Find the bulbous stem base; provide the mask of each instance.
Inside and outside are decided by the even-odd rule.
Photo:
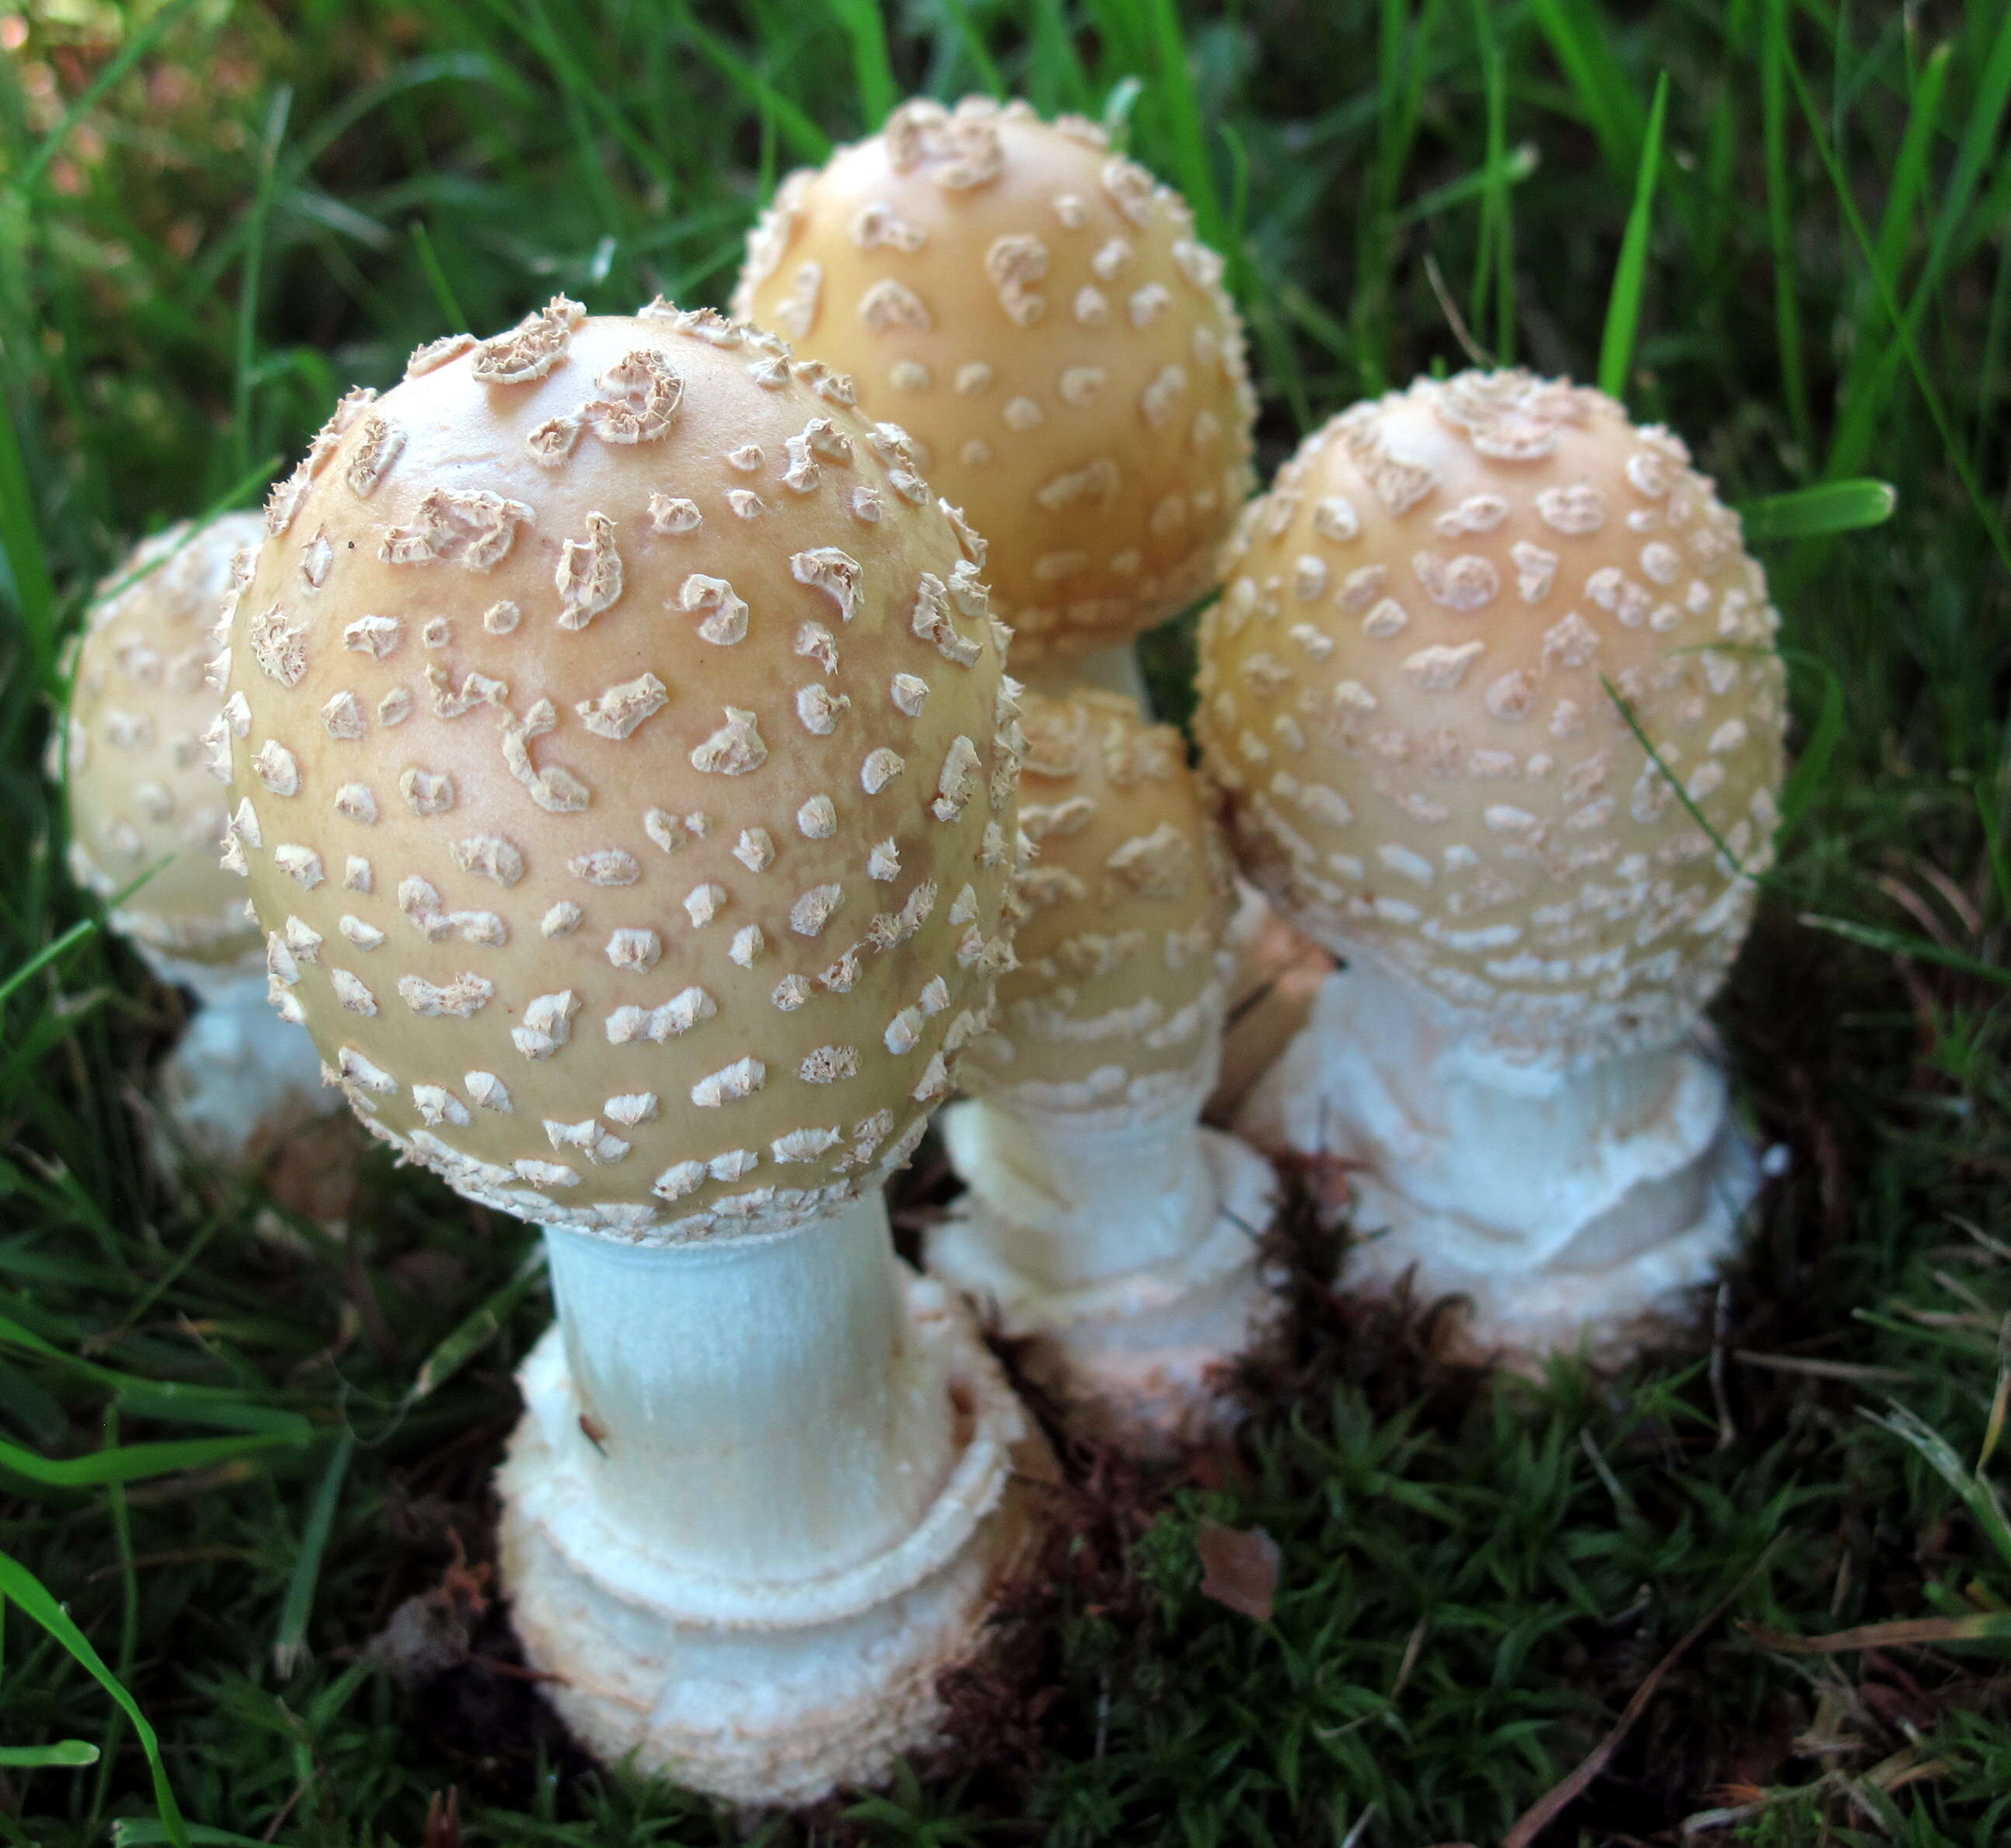
[[[765,1498],[776,1527],[791,1527],[803,1447],[735,1396],[759,1397],[756,1355],[774,1331],[755,1292],[740,1326],[719,1326],[725,1293],[709,1298],[710,1330],[665,1330],[664,1380],[709,1402],[694,1408],[664,1394],[643,1426],[630,1422],[652,1390],[641,1380],[625,1410],[582,1398],[559,1326],[539,1341],[518,1376],[527,1407],[500,1472],[501,1564],[516,1630],[561,1718],[595,1754],[740,1803],[799,1805],[888,1777],[900,1757],[939,1744],[945,1714],[938,1678],[975,1654],[1001,1584],[1020,1565],[1039,1526],[1052,1461],[963,1310],[943,1288],[894,1264],[878,1219],[878,1251],[862,1235],[860,1263],[894,1271],[900,1372],[942,1397],[945,1417],[927,1423],[927,1493],[861,1556],[870,1509],[835,1510],[828,1570],[807,1571],[796,1538],[763,1545],[732,1456],[752,1445],[774,1454]],[[634,1483],[614,1492],[632,1458],[640,1471],[673,1470],[689,1478],[696,1495],[666,1483],[653,1505]],[[705,1505],[707,1431],[720,1449],[719,1507]],[[903,1418],[889,1438],[895,1449],[913,1448],[912,1423]],[[796,1242],[851,1235],[813,1227],[787,1236]],[[815,1401],[793,1408],[800,1422],[819,1422]],[[843,1447],[842,1419],[826,1419],[831,1445]],[[716,1396],[692,1369],[720,1375]],[[888,1481],[888,1505],[899,1505],[902,1485]]]
[[[928,1239],[928,1267],[980,1303],[1006,1334],[1027,1341],[1027,1370],[1089,1430],[1149,1455],[1208,1437],[1233,1422],[1233,1406],[1219,1393],[1222,1373],[1261,1333],[1277,1305],[1258,1270],[1257,1244],[1276,1215],[1276,1177],[1267,1161],[1233,1137],[1199,1126],[1189,1105],[1144,1122],[1106,1127],[1030,1120],[975,1099],[952,1105],[938,1116],[952,1162],[970,1188]]]
[[[344,1108],[340,1093],[323,1085],[320,1058],[307,1031],[278,1017],[265,998],[265,976],[202,970],[200,981],[187,979],[196,966],[182,966],[176,973],[195,992],[198,1003],[186,1032],[158,1070],[155,1084],[164,1119],[158,1129],[157,1155],[170,1169],[189,1156],[222,1167],[249,1166],[277,1146],[290,1128]]]
[[[1409,1275],[1419,1298],[1464,1295],[1471,1307],[1462,1333],[1469,1348],[1529,1371],[1557,1351],[1579,1351],[1611,1363],[1689,1319],[1689,1296],[1732,1253],[1760,1177],[1755,1155],[1729,1113],[1726,1077],[1716,1061],[1692,1045],[1630,1053],[1576,1070],[1515,1066],[1473,1049],[1450,1014],[1402,977],[1359,961],[1325,983],[1308,1023],[1237,1115],[1237,1127],[1261,1147],[1346,1162],[1355,1234],[1342,1278],[1348,1289],[1386,1294]]]

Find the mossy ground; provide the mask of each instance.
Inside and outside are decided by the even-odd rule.
[[[723,299],[748,219],[781,169],[877,119],[904,89],[1001,88],[1105,117],[1199,203],[1252,324],[1268,468],[1319,417],[1469,349],[1595,376],[1657,77],[1668,73],[1667,128],[1638,290],[1620,290],[1629,403],[1684,432],[1735,502],[1870,474],[1899,488],[1889,525],[1796,538],[1819,503],[1766,515],[1804,763],[1783,864],[1719,1016],[1757,1133],[1788,1151],[1742,1267],[1689,1348],[1603,1381],[1564,1366],[1543,1387],[1497,1384],[1432,1360],[1431,1314],[1371,1312],[1333,1297],[1305,1212],[1283,1240],[1297,1280],[1291,1335],[1253,1372],[1244,1440],[1155,1475],[1074,1449],[1058,1542],[998,1663],[959,1686],[960,1755],[870,1800],[761,1826],[763,1842],[1384,1844],[1496,1841],[1613,1732],[1629,1700],[1700,1623],[1590,1786],[1541,1840],[1967,1843],[2011,1831],[2011,1540],[1997,1496],[2011,1282],[2007,791],[2011,20],[2000,0],[1893,7],[1787,0],[1624,7],[1579,0],[1259,0],[1181,12],[1168,0],[753,0],[737,9],[671,0],[301,0],[290,7],[33,0],[0,20],[0,608],[1,1007],[0,1159],[0,1837],[44,1848],[170,1839],[138,1728],[77,1658],[84,1638],[146,1720],[192,1839],[337,1844],[728,1843],[741,1825],[696,1800],[588,1766],[543,1713],[484,1575],[486,1476],[516,1412],[510,1370],[546,1316],[525,1232],[371,1158],[340,1241],[250,1184],[191,1199],[149,1164],[135,1103],[180,1013],[69,885],[40,756],[82,590],[138,531],[255,495],[349,382],[389,383],[408,348],[451,326],[495,329],[558,288],[600,308]],[[1203,1596],[1196,1540],[1205,1522],[1267,1530],[1281,1553],[1270,1622]],[[1154,645],[1162,685],[1177,695],[1186,646],[1178,630]],[[1794,1642],[1898,1622],[1926,1625],[1811,1653]]]

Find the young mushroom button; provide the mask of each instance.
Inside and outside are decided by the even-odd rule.
[[[1230,957],[1224,941],[1231,896],[1226,862],[1176,730],[1148,724],[1130,700],[1084,689],[1061,699],[1028,699],[1021,821],[1035,856],[1019,881],[1027,915],[1015,942],[1020,967],[1002,980],[994,1028],[973,1046],[966,1081],[973,1099],[951,1106],[942,1120],[952,1160],[970,1191],[930,1241],[930,1268],[994,1305],[1005,1331],[1028,1340],[1026,1365],[1091,1424],[1145,1448],[1202,1435],[1226,1417],[1211,1377],[1240,1352],[1267,1311],[1254,1253],[1274,1207],[1269,1164],[1234,1138],[1199,1127],[1197,1116],[1218,1070]]]
[[[372,1130],[468,1196],[546,1228],[560,1322],[525,1369],[528,1412],[504,1469],[504,1551],[519,1630],[564,1715],[592,1747],[741,1800],[796,1801],[881,1775],[938,1724],[933,1669],[964,1652],[1026,1522],[1009,1469],[1023,1427],[1011,1396],[949,1299],[894,1262],[879,1187],[913,1148],[1008,964],[1017,769],[1002,643],[968,542],[895,443],[857,411],[848,381],[763,333],[659,302],[635,317],[593,317],[561,297],[493,340],[454,337],[421,349],[393,391],[351,393],[268,507],[269,535],[226,630],[233,855],[247,870],[282,1009],[309,1027],[336,1082]]]
[[[243,885],[218,864],[227,814],[222,793],[206,768],[219,731],[233,721],[206,678],[210,630],[240,554],[263,536],[256,515],[225,515],[200,527],[180,524],[140,544],[98,588],[74,645],[68,722],[51,740],[48,774],[66,782],[70,826],[69,869],[78,883],[105,900],[126,891],[109,919],[163,980],[188,989],[199,1002],[194,1020],[158,1075],[169,1159],[185,1151],[231,1164],[270,1152],[293,1126],[326,1109],[311,1042],[267,1013],[263,939],[246,910]]]
[[[881,134],[838,151],[822,169],[791,175],[751,236],[734,308],[854,377],[867,411],[907,433],[913,457],[994,548],[988,565],[998,609],[1018,635],[1015,664],[1027,669],[1125,641],[1208,591],[1219,544],[1248,492],[1254,401],[1246,378],[1241,325],[1221,284],[1222,259],[1198,240],[1191,213],[1178,195],[1112,148],[1102,130],[1077,117],[1044,122],[1026,105],[973,97],[951,109],[921,99],[897,108]]]
[[[1470,1295],[1476,1341],[1523,1351],[1625,1344],[1643,1319],[1673,1311],[1726,1250],[1755,1178],[1714,1062],[1682,1045],[1735,956],[1770,856],[1782,758],[1782,673],[1764,575],[1681,441],[1595,391],[1509,371],[1429,381],[1351,409],[1308,439],[1238,529],[1225,594],[1203,622],[1199,729],[1242,865],[1287,917],[1353,965],[1328,984],[1310,1024],[1240,1119],[1254,1135],[1354,1160],[1356,1221],[1393,1231],[1356,1252],[1354,1276],[1385,1284],[1415,1263],[1422,1287]]]

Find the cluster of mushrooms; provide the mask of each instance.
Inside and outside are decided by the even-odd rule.
[[[1183,203],[1085,122],[974,101],[905,104],[879,134],[788,180],[753,234],[731,318],[659,301],[627,318],[557,299],[496,338],[453,334],[418,350],[395,388],[348,394],[264,511],[155,540],[87,620],[65,749],[78,875],[109,894],[174,853],[113,920],[207,1006],[175,1061],[181,1121],[249,1131],[308,1062],[376,1135],[468,1197],[543,1228],[558,1315],[521,1371],[525,1411],[500,1472],[502,1563],[520,1636],[564,1718],[593,1750],[736,1800],[797,1803],[876,1779],[941,1735],[941,1674],[979,1647],[988,1611],[1041,1531],[1053,1461],[972,1318],[974,1300],[1070,1414],[1112,1440],[1161,1448],[1223,1423],[1222,1379],[1272,1313],[1259,1244],[1278,1208],[1273,1155],[1330,1157],[1352,1182],[1346,1288],[1461,1296],[1473,1346],[1525,1362],[1561,1349],[1611,1355],[1675,1316],[1730,1250],[1757,1175],[1700,1017],[1739,945],[1774,822],[1785,716],[1774,611],[1737,525],[1676,439],[1596,392],[1511,371],[1425,380],[1335,417],[1250,500],[1253,400],[1237,318]],[[1133,639],[1213,592],[1200,632],[1199,762],[1144,710]],[[895,1256],[881,1190],[938,1118],[965,1191],[913,1271]],[[1202,1126],[1235,995],[1264,1026],[1228,1128]],[[242,1017],[247,961],[278,1016]],[[1261,1005],[1282,970],[1298,1009]]]

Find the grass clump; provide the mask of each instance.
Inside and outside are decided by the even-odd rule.
[[[874,123],[902,92],[995,91],[1099,116],[1194,199],[1251,324],[1267,465],[1351,398],[1484,354],[1603,380],[1686,435],[1761,542],[1786,621],[1802,757],[1785,853],[1721,1015],[1750,1119],[1787,1159],[1700,1350],[1647,1359],[1621,1379],[1494,1387],[1431,1359],[1430,1310],[1372,1315],[1331,1297],[1316,1240],[1293,1231],[1294,1326],[1252,1375],[1247,1440],[1155,1476],[1076,1451],[1055,1550],[999,1663],[957,1690],[961,1753],[868,1800],[763,1826],[763,1841],[1408,1844],[1504,1839],[1581,1764],[1597,1768],[1543,1841],[1983,1842],[2011,1825],[2011,1532],[2002,1508],[2011,1263],[2006,515],[2011,301],[2011,19],[1989,0],[1902,11],[1770,0],[1639,12],[1579,0],[1351,0],[1200,9],[1163,0],[831,0],[826,5],[353,0],[288,9],[35,1],[0,19],[0,803],[15,824],[0,906],[0,1839],[42,1848],[124,1843],[726,1843],[738,1825],[697,1800],[589,1766],[546,1714],[514,1653],[486,1559],[488,1473],[517,1412],[509,1373],[548,1313],[527,1232],[369,1159],[338,1240],[297,1209],[320,1158],[298,1148],[259,1181],[182,1193],[150,1166],[134,1101],[178,1013],[62,874],[62,826],[38,768],[83,589],[139,530],[253,498],[351,382],[389,383],[410,348],[453,325],[495,329],[559,289],[600,310],[724,298],[750,215],[786,168]],[[1276,1542],[1278,1581],[1262,1620],[1202,1591],[1206,1536],[1226,1528]],[[1155,643],[1162,685],[1180,686],[1187,643],[1177,628]]]

